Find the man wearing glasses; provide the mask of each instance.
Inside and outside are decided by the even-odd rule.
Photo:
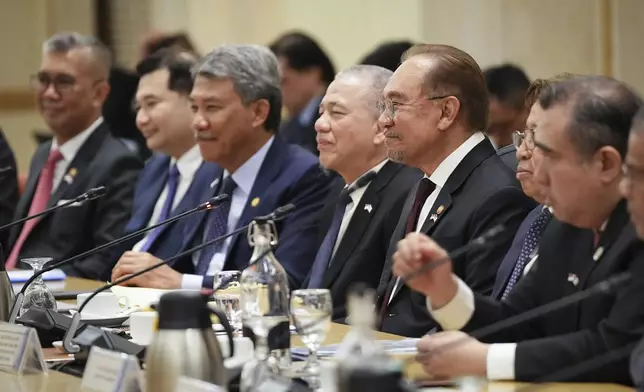
[[[38,106],[43,118],[53,134],[53,140],[40,146],[32,159],[27,184],[17,208],[15,219],[19,219],[73,199],[93,187],[105,186],[108,193],[96,200],[61,208],[52,213],[17,226],[11,231],[9,253],[5,265],[8,269],[26,267],[20,260],[31,257],[51,257],[59,261],[115,239],[120,235],[129,218],[134,188],[142,163],[122,142],[112,137],[101,115],[102,106],[109,92],[107,80],[110,64],[110,52],[95,38],[72,33],[55,35],[43,44],[43,58],[39,71],[32,79]],[[109,277],[109,249],[62,268],[68,275],[96,279]]]
[[[409,193],[387,253],[388,257],[378,286],[379,306],[382,331],[413,337],[420,337],[437,326],[427,311],[424,296],[411,290],[397,277],[391,275],[391,256],[395,250],[397,242],[411,232],[423,232],[451,251],[460,248],[498,225],[503,224],[505,228],[489,246],[469,252],[457,261],[456,272],[474,291],[486,295],[491,294],[498,268],[509,247],[518,227],[534,204],[520,189],[514,177],[514,172],[501,161],[492,145],[482,132],[487,126],[488,95],[481,70],[473,58],[459,49],[444,45],[416,45],[403,56],[403,62],[388,82],[381,105],[380,123],[385,135],[389,159],[421,169],[425,176]]]

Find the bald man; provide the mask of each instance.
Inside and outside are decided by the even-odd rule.
[[[13,228],[10,237],[5,268],[30,268],[22,260],[35,257],[49,257],[60,260],[73,256],[120,237],[129,218],[134,188],[142,163],[121,141],[113,138],[101,115],[102,108],[110,89],[107,81],[110,67],[110,53],[96,38],[71,33],[54,36],[44,43],[42,63],[32,81],[39,110],[54,139],[40,146],[31,160],[28,182],[17,208],[15,219],[19,219],[73,199],[93,187],[104,186],[108,190],[103,197],[83,204],[75,203]],[[63,267],[67,275],[93,279],[104,279],[110,276],[109,253],[109,249]]]

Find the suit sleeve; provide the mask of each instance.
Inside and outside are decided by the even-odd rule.
[[[0,184],[3,186],[0,186],[0,225],[4,225],[10,223],[13,219],[18,201],[19,195],[17,172],[17,167],[14,155],[1,130],[0,131]],[[5,249],[8,249],[8,236],[9,232],[8,230],[0,234],[0,242]]]
[[[280,224],[279,230],[278,245],[275,255],[285,269],[288,276],[291,289],[301,288],[302,283],[308,274],[316,255],[318,246],[318,228],[320,216],[324,205],[324,201],[330,189],[330,180],[316,164],[309,169],[293,187],[281,204],[293,203],[297,208]]]
[[[616,382],[627,384],[631,383],[628,371],[628,353],[623,350],[638,343],[644,332],[644,298],[642,294],[644,290],[644,264],[640,261],[633,261],[630,269],[633,277],[630,282],[620,287],[617,291],[611,311],[595,328],[588,328],[568,334],[532,340],[518,343],[515,360],[515,372],[517,381],[525,381],[546,379],[550,381]],[[599,359],[600,357],[607,362],[582,372],[566,375],[561,371],[573,365]],[[632,260],[642,260],[644,253],[640,248]],[[615,354],[621,351],[621,355]]]
[[[138,175],[142,167],[141,161],[135,155],[125,155],[114,163],[111,169],[107,174],[104,185],[107,189],[107,193],[96,202],[92,225],[93,229],[92,238],[94,247],[114,240],[121,236],[131,214],[134,190],[137,182]],[[110,279],[112,263],[110,259],[112,250],[108,249],[93,255],[86,259],[65,268],[66,273],[74,272],[72,275],[105,280]]]
[[[512,242],[515,233],[529,211],[534,208],[533,202],[518,188],[513,186],[508,186],[501,189],[486,200],[481,205],[472,216],[469,226],[468,235],[470,239],[476,238],[482,235],[488,230],[498,225],[504,225],[504,231],[495,238],[492,245],[470,251],[465,256],[465,260],[455,260],[455,271],[473,291],[485,295],[490,295],[493,289],[496,276],[499,267]]]

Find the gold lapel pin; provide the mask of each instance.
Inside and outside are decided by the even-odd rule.
[[[251,204],[252,207],[257,207],[257,205],[258,205],[260,201],[259,197],[256,197],[252,199]]]
[[[437,210],[436,213],[438,215],[440,215],[445,209],[444,205],[440,205]]]

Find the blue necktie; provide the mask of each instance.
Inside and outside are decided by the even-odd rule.
[[[227,233],[227,226],[233,191],[237,187],[231,175],[224,180],[218,195],[227,194],[230,198],[214,209],[209,211],[204,232],[203,243],[210,241]],[[211,261],[216,252],[222,248],[224,240],[217,243],[206,247],[202,249],[199,255],[199,259],[196,270],[197,275],[206,275]]]
[[[156,223],[163,221],[169,218],[172,211],[172,208],[176,194],[180,177],[180,173],[175,163],[170,167],[167,182],[167,190],[166,199],[161,211],[161,213]],[[159,226],[152,231],[148,236],[144,244],[140,249],[141,252],[147,252],[163,230],[164,226]]]
[[[519,280],[522,275],[526,265],[530,262],[530,257],[535,249],[537,248],[541,235],[551,217],[551,214],[548,208],[544,208],[534,221],[532,223],[527,233],[518,258],[501,298],[503,300],[505,300]]]
[[[323,278],[332,256],[344,215],[346,207],[352,200],[350,196],[349,188],[345,188],[341,193],[335,209],[331,225],[320,247],[313,264],[309,281],[307,288],[321,288]]]

